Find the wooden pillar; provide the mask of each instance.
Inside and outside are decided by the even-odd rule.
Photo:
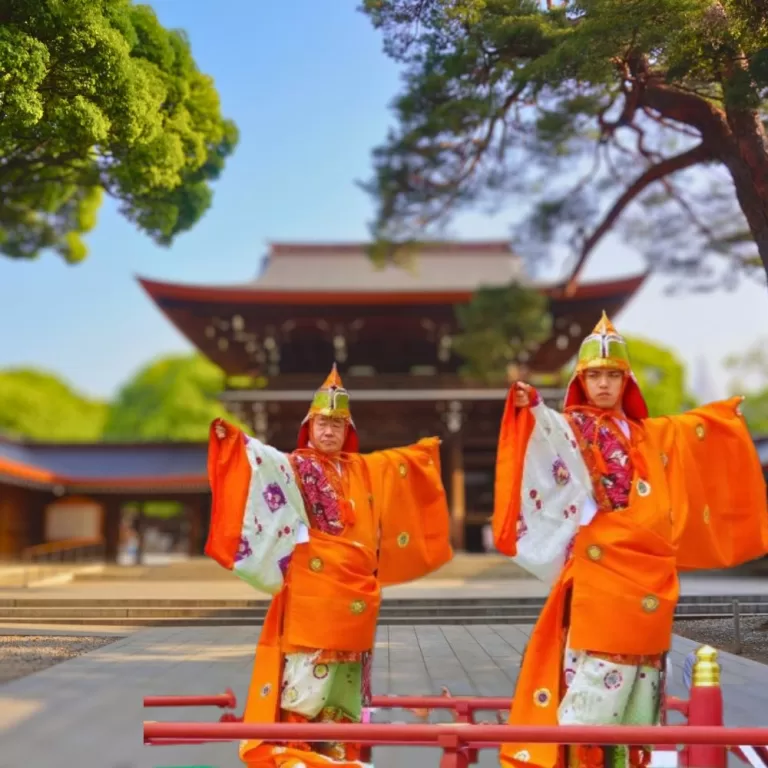
[[[122,506],[120,498],[114,497],[106,497],[103,501],[103,521],[102,534],[104,541],[104,558],[107,563],[117,563],[121,532],[121,510]]]
[[[136,521],[136,529],[138,537],[136,563],[136,565],[142,565],[144,560],[145,538],[146,521],[144,509],[144,501],[138,503],[138,513]]]
[[[204,553],[204,546],[208,539],[210,531],[212,497],[210,492],[203,494],[200,498],[200,525],[201,553]]]
[[[188,545],[188,555],[191,557],[197,557],[203,553],[202,530],[202,500],[199,496],[195,496],[186,502],[186,508],[189,522]]]
[[[465,546],[466,507],[465,498],[465,482],[463,448],[461,432],[451,437],[450,446],[451,508],[452,530],[452,543],[455,551],[463,551]]]
[[[455,551],[459,552],[465,549],[466,506],[465,493],[465,481],[462,430],[462,407],[459,401],[450,402],[445,416],[449,434],[449,461],[452,544]]]

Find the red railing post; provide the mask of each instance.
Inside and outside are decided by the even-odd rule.
[[[474,709],[470,701],[455,700],[454,713],[456,724],[474,725]],[[465,749],[466,757],[466,765],[472,765],[478,762],[478,749],[468,747]]]
[[[462,741],[457,735],[450,734],[438,736],[438,745],[443,750],[439,766],[439,768],[468,768],[469,764],[468,756],[466,748],[462,745]]]
[[[723,707],[722,690],[720,684],[720,670],[715,649],[709,646],[702,646],[696,653],[696,661],[694,665],[688,710],[688,726],[723,727]],[[686,748],[685,765],[689,768],[726,768],[728,747],[718,745],[700,745],[692,744]]]

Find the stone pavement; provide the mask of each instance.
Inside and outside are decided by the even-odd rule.
[[[177,766],[214,766],[218,768],[240,768],[235,744],[176,747],[144,747],[141,742],[142,720],[215,720],[220,712],[214,709],[142,710],[143,695],[218,693],[230,686],[243,703],[258,633],[258,627],[213,628],[158,628],[136,631],[101,649],[0,687],[0,768],[55,765],[70,768],[155,768]],[[378,632],[374,671],[374,691],[381,694],[438,694],[444,685],[455,695],[511,695],[530,626],[456,626],[382,627]],[[728,725],[764,725],[768,708],[768,667],[723,653],[723,681]],[[376,768],[438,766],[437,750],[383,748],[375,753]],[[670,692],[681,695],[681,665],[684,657],[695,645],[690,641],[676,637],[672,654],[676,672]],[[479,765],[483,768],[498,765],[494,751],[485,751]],[[407,720],[402,713],[393,713],[393,720]]]
[[[233,578],[225,581],[114,581],[74,582],[54,586],[22,588],[0,587],[0,599],[107,599],[112,600],[153,598],[174,600],[197,599],[221,599],[268,600],[270,596],[259,593],[240,579]],[[438,579],[416,581],[402,585],[384,588],[384,598],[409,599],[522,597],[545,597],[549,591],[547,585],[533,578],[494,580]],[[701,574],[681,574],[681,595],[755,595],[768,594],[768,579],[760,576],[753,577],[724,572]]]

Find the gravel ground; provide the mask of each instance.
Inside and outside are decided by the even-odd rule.
[[[121,638],[115,636],[99,637],[87,636],[25,635],[0,635],[0,685],[45,669],[59,663],[98,649]]]
[[[732,653],[736,653],[735,642],[734,623],[732,618],[679,621],[674,623],[674,633],[702,644],[707,644],[719,650]],[[768,664],[768,622],[765,616],[740,617],[740,629],[742,648],[741,655],[764,664]]]

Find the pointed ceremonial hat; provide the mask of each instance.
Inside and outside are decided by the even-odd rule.
[[[315,392],[308,411],[300,427],[298,443],[298,448],[306,448],[309,444],[309,425],[312,417],[323,416],[342,419],[347,422],[347,436],[342,450],[346,452],[357,452],[359,448],[357,432],[351,414],[349,393],[344,387],[335,362],[330,372],[320,388]]]
[[[585,338],[580,347],[577,360],[576,371],[580,372],[590,368],[614,368],[629,372],[631,368],[627,345],[625,340],[616,330],[604,310],[600,319],[590,335]]]

